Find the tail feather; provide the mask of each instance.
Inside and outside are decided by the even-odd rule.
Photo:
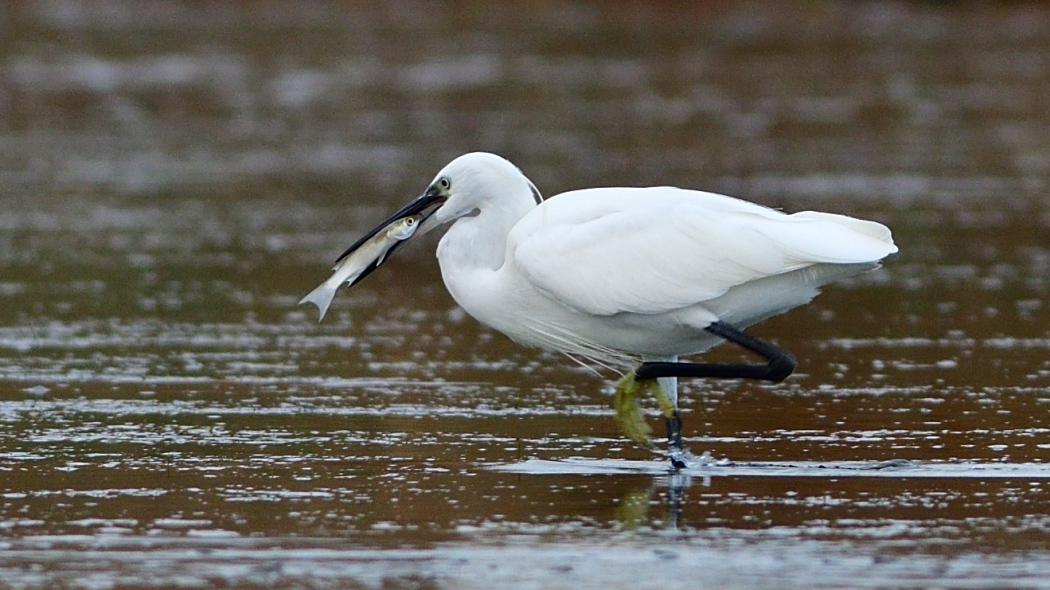
[[[758,228],[761,233],[774,241],[790,267],[797,268],[817,263],[847,264],[876,262],[898,251],[889,229],[881,224],[840,215],[806,211],[788,216],[793,223],[766,224]]]
[[[854,218],[843,215],[810,211],[801,211],[790,216],[794,218],[824,221],[845,226],[859,233],[875,239],[887,245],[890,253],[895,253],[897,249],[894,244],[890,230],[884,225],[876,222]]]

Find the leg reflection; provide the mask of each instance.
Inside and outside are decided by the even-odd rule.
[[[666,493],[664,497],[664,514],[662,518],[655,518],[651,521],[653,526],[675,531],[679,526],[686,499],[685,490],[693,485],[695,478],[679,471],[675,471],[665,476],[655,478],[643,488],[633,490],[624,495],[620,501],[616,511],[616,518],[626,529],[633,529],[650,521],[650,512],[653,506],[660,506],[660,501],[653,497],[659,495],[660,489],[666,486]],[[698,479],[702,487],[711,487],[711,476],[704,475]]]

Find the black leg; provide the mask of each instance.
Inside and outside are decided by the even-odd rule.
[[[782,381],[794,371],[796,364],[794,356],[782,349],[762,340],[753,337],[724,322],[716,322],[704,329],[763,357],[767,364],[755,364],[733,363],[728,364],[710,363],[664,362],[645,362],[635,372],[637,379],[653,379],[661,377],[704,377],[738,379],[751,379],[778,382]]]
[[[724,322],[715,322],[705,329],[764,358],[766,364],[727,363],[645,362],[634,373],[638,380],[665,377],[702,377],[763,380],[773,382],[780,382],[792,373],[796,366],[796,359],[788,352],[767,342],[753,337]],[[684,450],[681,433],[682,422],[676,408],[671,417],[666,419],[667,434],[672,466],[676,469],[681,469],[686,466],[683,460]]]
[[[667,436],[672,466],[676,469],[681,469],[687,467],[682,458],[684,449],[681,432],[682,421],[676,408],[671,417],[665,419],[667,431]]]

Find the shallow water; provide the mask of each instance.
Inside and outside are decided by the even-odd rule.
[[[724,7],[457,4],[439,9],[389,4],[153,4],[51,2],[3,12],[0,65],[0,587],[663,588],[677,580],[718,588],[1033,588],[1050,586],[1050,343],[1045,304],[1050,265],[1049,10],[1022,4],[1000,6],[798,3],[769,16],[748,3]],[[327,275],[329,264],[356,236],[419,191],[446,160],[471,148],[509,155],[548,195],[581,186],[671,184],[725,192],[789,210],[821,209],[881,220],[892,227],[902,252],[876,271],[830,287],[812,304],[753,328],[800,358],[799,372],[784,383],[684,382],[681,393],[687,446],[711,458],[676,476],[665,471],[661,453],[623,440],[611,416],[611,381],[558,356],[520,348],[463,315],[442,287],[429,236],[338,299],[323,324],[297,301]],[[709,358],[740,358],[719,348]]]

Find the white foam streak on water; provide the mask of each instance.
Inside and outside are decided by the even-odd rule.
[[[695,588],[801,589],[846,587],[853,588],[885,588],[890,579],[894,588],[964,587],[1050,588],[1050,554],[1036,552],[1023,561],[1003,556],[975,554],[955,557],[915,556],[903,559],[894,554],[892,541],[860,553],[847,544],[792,540],[767,540],[728,547],[720,546],[716,537],[683,544],[657,534],[622,538],[616,543],[511,543],[501,547],[447,544],[431,549],[365,549],[341,546],[328,540],[302,539],[284,548],[269,541],[230,538],[214,546],[206,539],[52,537],[8,544],[0,561],[0,582],[19,587],[72,584],[91,587],[177,585],[181,587],[209,587],[215,584],[278,586],[312,580],[310,587],[380,587],[421,584],[464,589],[519,588],[664,590],[670,585],[686,583]],[[24,562],[44,565],[39,569],[19,569]],[[538,576],[543,578],[542,586],[534,584]]]
[[[1017,478],[1032,480],[1050,479],[1050,465],[1038,463],[1017,464],[1011,463],[938,463],[898,460],[881,462],[747,462],[708,466],[700,464],[683,469],[677,474],[686,478],[735,477],[808,477],[829,478],[852,477],[877,478],[951,478],[1004,479]],[[598,460],[583,458],[572,458],[559,461],[533,459],[511,464],[496,464],[487,467],[497,472],[536,475],[572,474],[583,475],[643,474],[650,475],[668,474],[668,465],[663,461]]]

